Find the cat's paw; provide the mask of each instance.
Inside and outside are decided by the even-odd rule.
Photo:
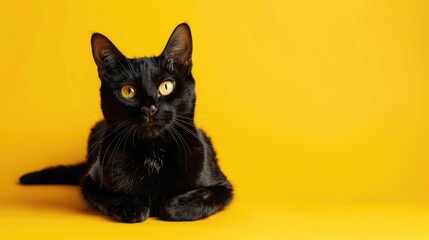
[[[132,203],[121,203],[123,204],[119,204],[112,209],[110,215],[115,219],[120,222],[131,223],[136,223],[141,222],[145,220],[149,217],[149,213],[150,211],[148,207],[142,207]]]

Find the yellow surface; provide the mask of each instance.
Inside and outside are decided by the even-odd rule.
[[[0,84],[2,91],[0,95],[0,239],[120,239],[129,238],[160,239],[164,237],[182,239],[429,239],[429,5],[428,1],[390,0],[216,1],[3,1],[0,10]],[[106,35],[129,57],[159,54],[175,26],[185,20],[192,28],[194,41],[193,72],[197,82],[197,123],[211,135],[219,154],[221,166],[236,187],[236,199],[227,210],[203,221],[188,223],[172,223],[151,219],[141,224],[127,225],[114,222],[85,208],[76,187],[24,187],[17,185],[17,179],[22,173],[49,165],[80,162],[84,157],[86,140],[91,125],[101,117],[98,92],[99,83],[90,50],[89,40],[92,32],[100,32]]]

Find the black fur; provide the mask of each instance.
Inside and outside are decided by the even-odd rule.
[[[48,168],[43,170],[30,173],[23,175],[20,179],[20,183],[27,185],[46,184],[68,184],[75,185],[80,183],[86,169],[86,163],[79,163],[81,164],[65,166],[64,165],[53,167]]]
[[[166,220],[177,221],[197,220],[212,215],[229,204],[232,198],[232,186],[219,168],[211,141],[204,132],[194,126],[195,90],[195,83],[191,73],[192,63],[192,41],[190,29],[187,24],[180,24],[173,32],[162,55],[155,57],[128,59],[104,36],[97,33],[93,34],[91,41],[94,56],[101,82],[101,105],[105,119],[96,124],[89,137],[87,162],[78,165],[54,167],[24,175],[19,179],[22,184],[80,184],[83,197],[90,206],[119,221],[131,223],[144,221],[148,216],[156,216]],[[174,82],[174,91],[165,97],[159,94],[158,87],[165,79]],[[132,84],[136,89],[136,96],[130,100],[121,96],[121,88],[126,84]],[[152,105],[157,110],[151,115],[147,111]]]

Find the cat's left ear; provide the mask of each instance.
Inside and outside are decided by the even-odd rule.
[[[126,58],[116,47],[108,38],[103,35],[99,33],[94,33],[91,38],[91,43],[93,56],[96,64],[98,68],[99,74],[107,70],[114,68],[117,64],[122,62],[126,60]]]
[[[174,68],[178,65],[187,69],[190,70],[192,66],[192,39],[190,27],[185,23],[181,23],[183,24],[178,25],[175,29],[171,35],[165,48],[161,55],[164,59],[170,68]]]

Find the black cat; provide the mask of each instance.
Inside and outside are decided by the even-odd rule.
[[[101,106],[105,120],[99,122],[93,128],[89,137],[87,162],[71,166],[58,166],[27,174],[20,178],[21,184],[80,184],[83,197],[90,206],[119,221],[131,223],[143,221],[151,215],[165,220],[182,221],[197,220],[212,215],[229,204],[233,196],[233,187],[218,167],[215,151],[208,136],[194,125],[195,91],[195,83],[191,73],[192,63],[192,40],[190,27],[182,22],[173,32],[161,56],[130,59],[125,57],[108,38],[98,33],[93,34],[91,40],[93,54],[101,81]]]

